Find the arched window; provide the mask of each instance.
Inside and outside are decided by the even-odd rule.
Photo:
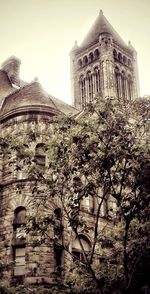
[[[115,61],[117,58],[117,52],[114,48],[113,53],[113,54]]]
[[[25,207],[19,206],[21,207],[17,207],[14,212],[14,218],[13,225],[16,227],[20,227],[21,225],[25,225],[26,223],[26,211]]]
[[[126,64],[127,63],[127,59],[126,56],[123,56],[123,63]]]
[[[14,230],[14,243],[13,250],[14,264],[15,262],[14,269],[14,276],[23,276],[25,273],[25,240],[26,234],[25,230],[26,218],[26,211],[25,207],[20,206],[15,209],[14,214],[13,228]]]
[[[82,67],[82,59],[79,59],[78,62],[79,67]]]
[[[94,58],[92,51],[89,55],[89,62],[92,62]]]
[[[128,59],[128,66],[131,67],[131,61],[132,60]]]
[[[88,60],[87,56],[84,56],[83,59],[83,65],[87,65],[88,64]]]
[[[94,52],[94,58],[97,59],[99,57],[100,53],[98,49],[97,48]]]
[[[78,235],[80,236],[74,240],[72,248],[72,252],[74,256],[77,260],[83,261],[85,260],[84,255],[85,254],[87,255],[89,252],[91,248],[91,244],[89,240],[86,236],[82,235]]]
[[[119,51],[118,56],[119,63],[120,61],[122,64],[122,55]]]

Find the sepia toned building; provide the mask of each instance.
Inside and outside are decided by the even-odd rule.
[[[130,43],[128,47],[109,23],[101,11],[90,31],[79,47],[76,42],[70,54],[72,94],[73,98],[73,107],[52,96],[47,94],[37,80],[27,83],[21,80],[19,74],[21,61],[17,58],[13,56],[2,63],[0,71],[0,130],[1,134],[7,135],[8,141],[7,152],[0,152],[0,255],[1,262],[12,263],[12,268],[3,272],[3,279],[9,283],[23,282],[26,284],[49,284],[53,283],[56,269],[67,262],[68,257],[67,253],[63,251],[60,245],[64,242],[70,243],[71,249],[75,256],[82,260],[82,253],[79,241],[75,239],[65,223],[63,223],[64,231],[60,236],[59,245],[55,247],[48,243],[38,246],[33,246],[34,234],[27,234],[25,230],[26,221],[27,217],[35,213],[35,204],[40,203],[42,199],[39,192],[42,186],[38,186],[38,180],[33,179],[30,175],[28,169],[28,162],[26,158],[15,151],[9,153],[9,134],[14,135],[14,141],[22,143],[25,153],[29,152],[33,158],[33,169],[38,165],[42,168],[48,164],[49,159],[44,148],[44,142],[50,138],[47,138],[53,135],[53,119],[60,114],[65,115],[69,114],[76,115],[91,101],[100,97],[104,99],[111,98],[116,98],[121,101],[128,99],[135,99],[139,94],[139,88],[137,66],[136,52]],[[96,202],[87,197],[81,208],[84,217],[92,224],[96,207]],[[44,209],[52,211],[56,223],[62,222],[61,209],[57,201]],[[81,239],[86,252],[90,250],[90,237],[82,232]],[[109,206],[111,212],[116,210],[115,204],[110,201]],[[58,231],[52,228],[50,233],[54,238]],[[106,210],[106,204],[101,213],[101,217],[105,216]],[[33,138],[35,132],[39,133],[37,137]]]

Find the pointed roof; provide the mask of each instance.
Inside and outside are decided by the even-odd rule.
[[[129,50],[129,48],[119,35],[108,21],[104,15],[102,10],[100,10],[100,12],[95,21],[93,25],[85,38],[81,44],[79,50],[81,49],[85,49],[89,47],[89,46],[94,44],[98,42],[100,34],[106,32],[112,35],[114,41],[123,47],[128,48]]]

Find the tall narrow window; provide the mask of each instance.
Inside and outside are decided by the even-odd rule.
[[[88,64],[88,60],[87,56],[84,56],[83,59],[83,65],[87,65]]]
[[[14,266],[14,276],[23,276],[25,273],[25,251],[26,233],[25,229],[26,219],[26,211],[25,207],[17,207],[14,212],[13,230],[14,230],[13,244],[13,248]]]
[[[16,238],[20,239],[25,237],[26,235],[25,231],[26,217],[26,209],[23,207],[17,207],[15,210],[14,214],[14,218],[13,225],[15,238]]]
[[[80,77],[79,83],[80,91],[81,102],[81,106],[84,107],[86,102],[85,100],[86,96],[85,81],[85,79],[83,75]]]
[[[63,249],[62,246],[55,245],[54,247],[54,251],[55,265],[55,269],[57,272],[57,273],[61,274],[61,270],[62,262]]]
[[[78,63],[79,68],[82,67],[82,59],[80,59],[79,58]]]
[[[100,90],[100,72],[97,66],[94,70],[95,76],[95,86],[96,92],[97,94]]]
[[[118,59],[121,64],[122,62],[122,55],[119,51],[118,55]]]
[[[114,48],[113,52],[114,60],[117,60],[117,52]]]
[[[98,49],[97,48],[94,52],[94,58],[97,59],[99,57],[100,53]]]
[[[125,101],[126,95],[126,87],[125,78],[125,74],[123,71],[121,75],[122,85],[122,96]]]
[[[89,103],[91,100],[93,91],[92,88],[92,76],[90,71],[88,72],[87,73],[87,78],[88,84],[88,88],[89,98],[88,96],[89,99]]]
[[[129,75],[127,80],[128,88],[128,99],[131,100],[132,98],[132,79],[130,75]]]
[[[14,276],[20,276],[25,275],[25,247],[17,247],[15,248],[14,249],[14,259],[15,263],[14,272]]]
[[[92,62],[94,58],[92,51],[89,55],[89,62]]]

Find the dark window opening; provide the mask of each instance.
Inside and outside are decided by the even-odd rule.
[[[114,59],[117,60],[117,52],[114,48],[113,53]]]
[[[87,56],[84,56],[83,61],[84,65],[87,65],[88,64],[88,60]]]
[[[98,49],[97,48],[94,52],[94,57],[97,59],[98,58],[100,54]]]
[[[26,223],[26,209],[23,207],[17,207],[14,212],[13,229],[13,245],[21,245],[25,244],[26,236],[26,227],[25,229]]]
[[[78,62],[79,67],[82,67],[82,60],[80,58]]]
[[[57,207],[54,211],[54,213],[57,219],[60,219],[61,217],[61,208]]]
[[[17,207],[15,210],[14,215],[14,219],[13,224],[18,226],[21,225],[22,225],[26,223],[26,209],[23,207]]]
[[[121,63],[122,61],[122,56],[120,52],[119,51],[118,57],[118,59]]]
[[[131,61],[132,60],[128,59],[128,64],[129,68],[131,65]]]
[[[43,155],[35,155],[35,160],[36,164],[43,166],[45,166],[45,156]]]
[[[62,246],[56,246],[55,244],[54,248],[54,252],[55,264],[55,268],[58,273],[61,274],[62,268],[61,269],[62,265],[62,256],[63,250]]]
[[[74,258],[73,256],[74,261],[79,260],[83,262],[84,262],[84,258],[83,253],[79,251],[74,250],[72,251]]]
[[[92,62],[94,58],[92,51],[89,55],[89,61]]]
[[[127,63],[127,59],[126,56],[123,56],[123,63],[126,64]]]
[[[109,248],[107,249],[111,248],[114,248],[113,242],[111,240],[107,239],[105,240],[103,240],[101,246],[103,248]]]

